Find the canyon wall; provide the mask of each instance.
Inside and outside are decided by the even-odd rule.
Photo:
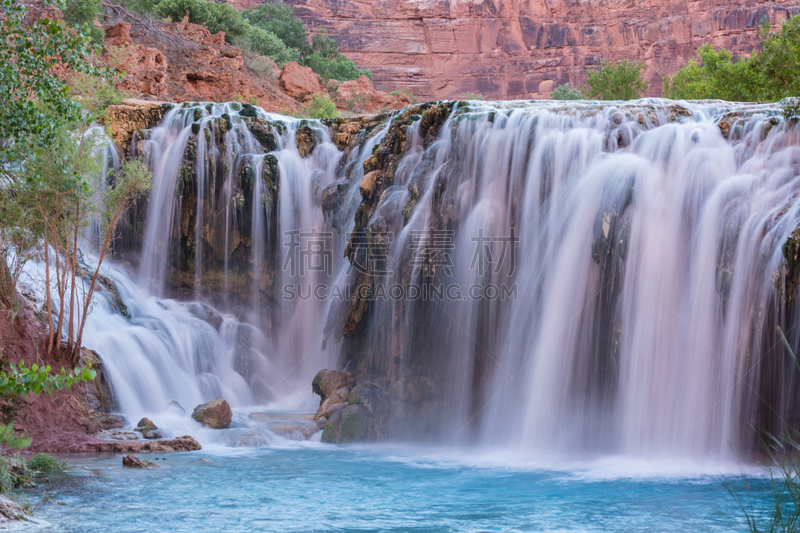
[[[324,29],[339,43],[342,51],[360,67],[371,69],[377,89],[386,91],[407,88],[424,100],[460,97],[466,91],[497,99],[546,98],[555,86],[569,81],[574,86],[585,81],[586,70],[599,64],[602,59],[635,59],[647,63],[645,77],[650,83],[648,95],[661,95],[662,75],[674,73],[705,41],[745,55],[756,45],[758,24],[767,16],[773,25],[800,11],[800,0],[783,0],[775,2],[733,0],[669,1],[635,0],[287,0],[312,31]],[[238,0],[238,6],[252,5],[258,0]]]

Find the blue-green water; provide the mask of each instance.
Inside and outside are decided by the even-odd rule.
[[[504,454],[478,456],[377,446],[335,447],[311,442],[282,447],[145,456],[161,468],[144,470],[122,468],[120,456],[69,456],[72,467],[66,474],[53,476],[25,494],[38,519],[46,521],[43,531],[96,532],[170,532],[335,531],[342,532],[385,531],[525,531],[726,532],[747,530],[736,503],[721,483],[722,469],[712,466],[641,463],[618,459],[601,459],[575,463],[523,463],[510,467]],[[731,481],[741,490],[738,467],[728,468]],[[42,502],[45,492],[51,500]]]

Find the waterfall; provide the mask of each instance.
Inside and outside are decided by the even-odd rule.
[[[423,104],[372,119],[348,141],[335,136],[342,123],[287,119],[244,104],[183,104],[170,110],[157,128],[135,131],[129,151],[153,169],[154,187],[141,211],[140,254],[127,265],[112,263],[102,271],[115,287],[101,290],[83,338],[102,355],[124,415],[166,410],[174,399],[186,408],[222,396],[236,408],[268,403],[314,410],[309,381],[321,368],[344,368],[377,384],[391,400],[390,437],[511,447],[526,453],[617,453],[642,457],[715,456],[745,452],[757,441],[753,428],[777,432],[797,425],[800,374],[787,346],[800,347],[797,306],[800,244],[800,131],[782,119],[779,106],[647,99],[628,103],[478,102]],[[297,250],[323,249],[324,269],[295,264]],[[125,305],[125,314],[114,303],[113,290]],[[316,286],[325,288],[323,297],[310,295]],[[359,286],[370,287],[369,295],[357,295]],[[390,289],[408,291],[392,298]]]

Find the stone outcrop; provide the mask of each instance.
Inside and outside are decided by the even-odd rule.
[[[338,108],[356,112],[361,112],[366,109],[373,110],[388,110],[397,109],[411,104],[412,102],[408,95],[400,93],[393,96],[375,89],[372,81],[366,75],[362,75],[356,80],[342,82],[338,87],[336,94],[336,104]]]
[[[168,110],[172,108],[173,104],[133,99],[129,99],[118,105],[109,106],[104,122],[110,126],[112,139],[117,146],[126,153],[129,151],[133,132],[137,130],[152,128],[159,124]]]
[[[650,95],[661,94],[661,76],[675,72],[705,41],[745,55],[756,45],[757,26],[765,16],[775,25],[800,9],[798,0],[763,1],[727,0],[706,0],[695,2],[646,0],[642,1],[486,0],[480,1],[444,0],[436,2],[332,0],[288,0],[311,31],[324,29],[360,68],[371,69],[378,90],[409,89],[422,100],[457,98],[466,91],[497,99],[526,98],[547,98],[555,86],[569,81],[573,87],[585,81],[587,68],[595,67],[602,60],[634,59],[645,62]]]
[[[195,407],[191,416],[193,419],[199,422],[204,426],[216,429],[221,429],[229,427],[232,417],[232,413],[229,405],[226,400],[218,399],[207,403],[199,405]]]
[[[168,440],[99,440],[91,445],[86,447],[85,451],[120,453],[165,453],[178,452],[197,451],[202,449],[201,445],[191,436],[187,435]]]
[[[342,443],[372,441],[384,439],[390,411],[390,402],[382,387],[376,382],[365,379],[359,385],[352,373],[330,370],[321,370],[312,381],[312,390],[321,397],[319,408],[314,418],[318,429],[323,429],[321,440],[327,443]]]
[[[152,462],[140,458],[134,455],[125,455],[122,460],[123,467],[136,468],[154,468],[158,466]]]
[[[246,62],[240,49],[225,43],[225,33],[211,34],[205,27],[185,21],[177,23],[142,23],[130,18],[105,26],[106,45],[103,57],[108,65],[126,74],[118,87],[137,94],[140,98],[166,100],[173,102],[200,101],[213,101],[217,102],[241,100],[253,102],[266,110],[290,112],[298,108],[298,103],[276,85],[277,68],[272,61],[264,57],[253,59],[261,66],[256,70]]]
[[[144,439],[153,440],[162,438],[162,433],[152,421],[147,418],[142,418],[137,425],[134,431],[141,433]]]
[[[18,503],[0,494],[0,523],[14,521],[28,520],[29,516],[28,512]]]
[[[316,93],[322,93],[324,90],[319,80],[319,76],[310,68],[301,66],[295,61],[284,64],[279,78],[281,86],[286,93],[288,95],[295,99],[306,102]]]
[[[226,43],[224,31],[212,35],[205,27],[184,20],[179,23],[144,22],[122,13],[124,19],[105,26],[105,47],[102,57],[106,64],[125,75],[117,87],[142,99],[176,102],[212,101],[216,102],[247,101],[271,112],[292,113],[318,93],[327,94],[318,77],[310,68],[301,66],[296,62],[287,62],[280,70],[270,58],[245,54],[241,49]],[[374,89],[369,78],[343,83],[340,93],[342,97],[336,100],[340,110],[364,112],[378,112],[384,109],[396,109],[411,102],[406,96],[392,96]],[[115,142],[127,148],[130,138],[114,136]],[[353,101],[358,103],[357,110],[353,105]],[[137,129],[152,127],[141,125]]]

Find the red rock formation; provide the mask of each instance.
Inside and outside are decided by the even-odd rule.
[[[267,57],[253,58],[260,64],[258,72],[246,64],[241,50],[226,43],[224,33],[211,34],[205,27],[184,21],[173,24],[145,23],[132,18],[133,24],[123,21],[105,27],[106,36],[103,57],[106,63],[126,74],[119,87],[144,99],[175,102],[253,100],[267,111],[290,113],[309,101],[313,94],[326,92],[317,75],[310,68],[301,66],[296,62],[286,63],[281,70]],[[358,80],[341,84],[337,102],[340,109],[352,111],[349,99],[355,95],[359,101],[358,112],[379,112],[386,109],[396,109],[411,103],[406,96],[392,96],[375,90],[369,78],[363,77]],[[129,117],[122,121],[141,122],[141,117]],[[126,146],[128,139],[114,139]],[[133,110],[139,114],[140,106]]]
[[[362,74],[357,80],[343,82],[339,86],[336,94],[336,105],[341,109],[345,109],[358,111],[362,109],[378,110],[385,109],[397,109],[403,107],[412,103],[409,97],[404,94],[400,94],[392,96],[384,92],[375,90],[372,81]]]
[[[468,91],[495,98],[546,98],[555,86],[569,81],[573,86],[585,82],[585,71],[605,59],[636,59],[647,63],[645,78],[650,82],[649,95],[661,94],[661,77],[677,70],[705,41],[738,52],[749,52],[755,45],[758,22],[767,16],[774,25],[800,10],[800,1],[685,0],[447,0],[429,1],[411,0],[288,0],[311,30],[324,29],[339,43],[341,50],[360,67],[372,70],[376,88],[386,91],[407,88],[422,99],[454,98]]]
[[[295,61],[284,64],[283,68],[280,75],[280,83],[286,94],[297,100],[304,101],[308,101],[314,93],[322,93],[324,90],[319,80],[319,76],[310,68],[301,66]]]
[[[214,101],[255,100],[259,106],[269,111],[290,112],[300,107],[295,99],[285,94],[275,83],[277,67],[267,58],[259,59],[266,68],[263,72],[256,72],[246,65],[240,49],[226,44],[222,32],[212,35],[205,27],[184,21],[179,23],[148,26],[121,22],[106,27],[106,50],[104,57],[108,63],[126,74],[120,88],[136,93],[141,97],[177,102],[192,101]]]

